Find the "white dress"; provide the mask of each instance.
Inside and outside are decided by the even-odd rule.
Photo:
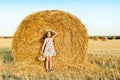
[[[44,56],[52,56],[56,53],[55,52],[53,41],[53,38],[46,38],[45,42],[46,40],[46,42],[44,50]]]

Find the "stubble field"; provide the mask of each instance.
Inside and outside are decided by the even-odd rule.
[[[10,80],[8,79],[15,80],[120,80],[120,40],[114,40],[100,41],[102,40],[95,41],[90,39],[89,42],[88,56],[88,60],[90,64],[90,65],[94,65],[94,67],[91,66],[90,70],[85,67],[86,66],[76,69],[78,68],[70,68],[69,71],[65,71],[57,73],[57,71],[53,71],[52,73],[48,73],[42,76],[32,75],[33,74],[26,75],[20,76],[22,75],[17,76],[10,71],[8,70],[12,69],[7,66],[13,62],[13,56],[10,47],[11,47],[12,39],[0,39],[0,80]]]

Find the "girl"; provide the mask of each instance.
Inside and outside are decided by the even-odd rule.
[[[45,37],[44,42],[42,48],[42,53],[46,58],[46,69],[47,73],[48,71],[52,71],[52,56],[55,56],[56,54],[55,50],[54,49],[54,45],[53,40],[57,34],[58,33],[54,31],[49,29],[50,30],[46,30],[46,39]],[[55,34],[54,36],[52,33],[53,31]]]

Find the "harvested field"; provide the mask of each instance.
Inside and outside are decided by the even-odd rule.
[[[29,65],[23,63],[17,63],[15,64],[11,63],[11,62],[8,64],[2,63],[2,65],[0,69],[1,80],[4,78],[5,79],[20,79],[25,80],[29,79],[36,80],[46,80],[50,79],[53,80],[57,79],[68,80],[91,80],[98,80],[102,79],[105,80],[110,80],[114,79],[115,80],[119,80],[120,78],[120,45],[120,40],[113,40],[101,41],[97,41],[89,40],[89,44],[88,57],[89,62],[93,65],[89,66],[91,67],[91,69],[87,66],[89,65],[84,65],[84,68],[83,65],[79,66],[79,68],[74,66],[70,66],[68,70],[65,70],[67,68],[63,67],[61,68],[65,68],[63,71],[55,70],[53,72],[49,73],[42,73],[38,70],[42,67],[39,66],[39,64],[35,65],[30,65],[27,67],[25,67]],[[0,51],[1,53],[1,49],[3,49],[5,47],[10,47],[10,45],[3,45],[3,47],[1,46]],[[4,49],[6,50],[2,51],[3,53],[6,52],[6,54],[9,50]],[[8,41],[6,40],[9,44],[10,43],[12,42],[8,40]],[[0,42],[3,42],[4,41],[3,38]],[[3,60],[0,61],[1,62],[3,62]],[[1,43],[0,43],[0,45],[3,44]],[[14,68],[13,66],[14,65]]]

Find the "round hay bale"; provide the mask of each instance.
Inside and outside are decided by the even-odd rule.
[[[0,36],[0,39],[4,39],[4,37],[2,36]]]
[[[61,64],[65,65],[67,64],[74,63],[82,63],[85,61],[88,47],[88,35],[87,31],[85,27],[79,19],[73,15],[63,11],[55,10],[44,10],[46,11],[37,12],[30,15],[25,18],[21,23],[17,29],[13,37],[12,48],[12,50],[14,54],[15,61],[21,61],[28,62],[37,63],[36,56],[38,56],[40,54],[42,47],[44,39],[43,38],[45,34],[45,30],[50,29],[54,30],[59,34],[55,37],[54,41],[54,44],[55,50],[57,54],[56,57],[53,58],[53,64],[62,66]]]
[[[102,41],[107,41],[108,40],[107,36],[103,36],[102,39]]]
[[[113,35],[112,40],[115,40],[116,38],[116,36],[114,36]]]
[[[92,40],[98,41],[99,39],[99,37],[97,36],[92,38],[94,39]]]

